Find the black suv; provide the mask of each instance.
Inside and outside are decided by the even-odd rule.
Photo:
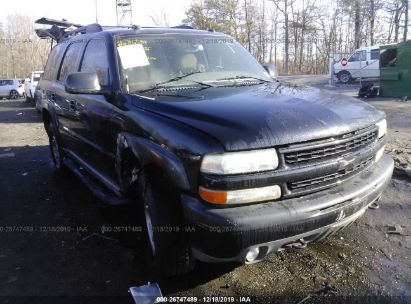
[[[379,199],[391,176],[393,169],[393,160],[384,154],[386,122],[384,113],[359,100],[310,88],[299,88],[282,84],[271,77],[272,67],[263,67],[233,38],[221,33],[183,28],[123,28],[107,29],[95,24],[69,32],[62,32],[49,57],[44,75],[39,85],[44,125],[50,140],[51,153],[57,170],[70,169],[100,200],[113,205],[135,203],[144,222],[150,258],[159,269],[170,276],[191,270],[195,261],[252,263],[262,260],[267,254],[291,247],[305,247],[307,243],[323,238],[346,226],[361,216],[369,206]]]

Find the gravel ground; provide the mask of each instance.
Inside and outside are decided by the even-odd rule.
[[[241,266],[232,264],[208,264],[198,263],[193,273],[174,279],[152,276],[147,272],[141,250],[138,246],[139,233],[111,232],[102,234],[102,227],[135,225],[134,220],[127,208],[114,209],[102,206],[72,175],[58,176],[54,173],[48,146],[48,141],[39,116],[32,106],[21,101],[0,100],[0,303],[61,303],[103,302],[112,303],[133,303],[127,291],[129,287],[157,281],[166,296],[195,296],[206,302],[216,302],[222,298],[210,299],[201,297],[222,296],[233,296],[238,303],[240,296],[251,296],[253,302],[323,303],[328,302],[374,302],[411,303],[410,225],[411,213],[411,103],[381,98],[376,98],[368,101],[387,113],[389,129],[386,151],[395,158],[396,168],[393,179],[381,199],[379,209],[368,210],[362,218],[345,229],[322,241],[309,246],[304,250],[290,250],[269,256],[267,260],[257,264]],[[325,79],[318,76],[315,84],[310,77],[292,77],[285,80],[322,86]],[[340,88],[330,88],[352,96],[358,88],[357,84]]]

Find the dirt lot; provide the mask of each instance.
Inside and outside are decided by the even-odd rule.
[[[183,277],[171,279],[154,277],[147,273],[141,251],[138,245],[139,233],[102,233],[104,225],[111,227],[133,225],[133,218],[126,208],[116,209],[104,207],[71,175],[61,177],[54,174],[48,147],[48,141],[39,116],[33,106],[20,101],[0,100],[0,303],[61,303],[103,302],[112,303],[133,303],[127,291],[129,287],[144,284],[150,281],[159,283],[165,296],[235,296],[238,302],[238,296],[251,296],[253,301],[264,303],[268,300],[293,303],[344,302],[358,301],[404,303],[411,303],[411,264],[410,260],[411,240],[411,103],[379,98],[367,101],[387,112],[389,128],[387,151],[395,158],[396,166],[394,177],[380,201],[380,208],[370,210],[358,221],[330,238],[309,246],[304,250],[291,250],[272,255],[266,261],[253,265],[241,266],[229,264],[198,264],[194,272]],[[312,77],[288,77],[289,81],[324,86],[324,79],[316,77],[316,83],[312,82]],[[331,89],[352,95],[359,89],[357,84]]]

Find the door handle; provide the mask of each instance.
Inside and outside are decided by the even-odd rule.
[[[71,110],[76,111],[77,107],[77,102],[73,100],[71,100],[70,99],[69,104]]]

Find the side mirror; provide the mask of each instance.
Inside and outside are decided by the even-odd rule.
[[[278,78],[278,72],[276,66],[273,64],[268,64],[263,66],[271,78],[276,79]]]
[[[77,72],[75,73],[70,73],[67,77],[65,83],[65,92],[73,94],[97,94],[101,93],[101,89],[97,73],[93,72]]]

